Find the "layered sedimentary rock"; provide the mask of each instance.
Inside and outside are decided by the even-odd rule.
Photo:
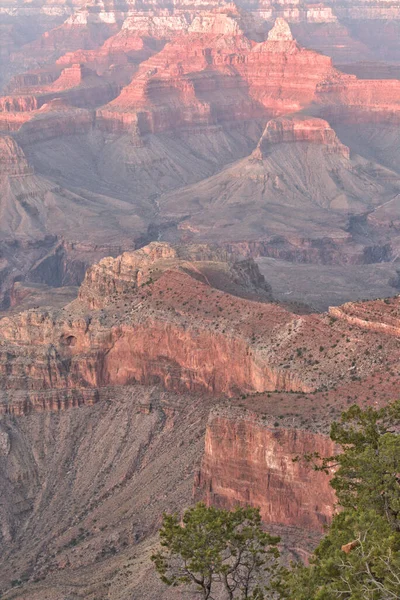
[[[63,102],[68,105],[78,107],[93,107],[108,101],[116,95],[119,88],[110,82],[101,80],[94,72],[79,64],[75,64],[62,70],[58,77],[48,85],[42,86],[32,86],[21,90],[17,95],[4,96],[0,98],[0,113],[2,124],[0,128],[4,128],[8,121],[12,122],[15,113],[26,113],[20,116],[26,120],[32,119],[45,104],[48,111],[52,106],[57,107]],[[50,103],[57,99],[55,106]]]
[[[7,306],[13,282],[22,278],[30,277],[34,281],[55,285],[66,283],[79,284],[86,268],[90,262],[110,253],[114,247],[117,254],[127,244],[132,246],[131,236],[137,226],[140,232],[144,227],[142,221],[126,203],[102,196],[72,192],[37,174],[27,160],[20,146],[10,136],[0,136],[0,212],[2,224],[0,238],[3,271],[0,283],[0,306]],[[44,124],[39,119],[27,124],[27,135],[31,141],[35,136],[38,140],[68,131],[68,119],[59,116],[50,132],[51,120],[46,119]],[[104,211],[109,212],[108,222],[111,227],[107,236],[99,222],[104,216]],[[85,121],[75,114],[72,122],[77,131],[85,126]],[[114,220],[118,213],[126,224],[124,233],[119,225]],[[87,241],[89,229],[91,240]]]
[[[22,176],[34,173],[32,167],[30,167],[22,150],[17,144],[13,138],[5,136],[0,138],[0,177],[11,176]]]
[[[132,81],[113,102],[98,111],[98,127],[117,132],[136,127],[140,133],[159,132],[184,126],[208,125],[227,120],[240,120],[295,112],[314,103],[322,115],[372,122],[399,115],[399,85],[397,81],[358,81],[354,76],[342,74],[335,70],[330,59],[300,47],[294,40],[288,23],[282,19],[277,20],[266,41],[256,44],[244,35],[240,13],[221,12],[205,17],[196,17],[187,32],[166,45],[164,49],[143,63]]]
[[[2,226],[0,239],[5,240],[15,236],[22,239],[39,239],[51,234],[63,234],[66,239],[73,237],[75,241],[87,240],[88,223],[103,211],[109,203],[110,210],[118,209],[118,204],[98,198],[96,202],[89,196],[85,198],[73,192],[61,188],[52,182],[34,173],[33,169],[29,164],[21,148],[12,138],[5,136],[0,138],[0,156],[1,214]],[[77,208],[77,203],[87,219],[85,224],[81,223],[82,215]],[[130,207],[126,207],[125,219],[129,219]],[[105,241],[102,233],[97,239]],[[124,205],[120,202],[119,209],[124,209]],[[98,208],[95,203],[100,201]],[[99,235],[94,230],[93,235]]]
[[[253,156],[261,158],[273,149],[274,145],[280,144],[304,142],[308,144],[317,144],[321,147],[321,151],[334,154],[338,154],[346,158],[350,158],[350,150],[340,142],[335,132],[327,122],[321,119],[315,118],[299,117],[297,118],[281,118],[272,120],[268,122],[258,145],[259,154],[256,150]]]
[[[363,262],[365,246],[360,244],[361,237],[354,238],[349,227],[348,213],[361,215],[397,196],[400,184],[397,174],[378,165],[371,174],[371,162],[350,153],[349,148],[343,145],[328,122],[310,117],[298,116],[273,119],[268,122],[255,151],[247,158],[237,162],[201,183],[161,196],[159,203],[161,217],[179,222],[177,230],[170,232],[170,236],[187,240],[206,239],[216,241],[222,237],[231,243],[244,239],[255,244],[253,256],[257,256],[257,242],[259,255],[279,256],[280,249],[290,255],[290,246],[305,250],[303,261],[312,260],[306,253],[324,248],[327,252],[323,261],[329,263],[327,239],[332,251],[332,262]],[[381,238],[383,247],[387,242],[386,237],[375,230],[370,216],[371,237],[376,236],[377,247]],[[339,256],[345,248],[346,258]],[[274,243],[277,254],[273,254]]]
[[[61,69],[57,67],[53,67],[52,69],[27,72],[14,76],[5,88],[5,92],[10,94],[28,89],[33,86],[41,86],[51,84],[59,76]]]
[[[219,251],[196,246],[185,250],[155,243],[145,249],[114,259],[106,259],[89,270],[77,301],[58,311],[43,310],[26,312],[3,318],[0,323],[2,389],[25,394],[27,410],[41,405],[40,391],[63,390],[97,388],[111,385],[125,385],[137,382],[149,384],[160,383],[168,389],[229,395],[277,390],[307,392],[330,386],[335,382],[368,377],[379,368],[372,348],[380,346],[383,360],[389,365],[396,361],[399,351],[394,338],[383,331],[382,338],[355,333],[354,341],[341,335],[348,325],[340,319],[335,327],[328,317],[294,315],[281,307],[268,303],[269,293],[254,263],[222,259]],[[362,358],[357,366],[352,361],[351,346],[355,343]],[[2,409],[13,413],[21,410],[6,402]],[[341,356],[340,364],[335,357]]]
[[[135,125],[141,133],[157,132],[185,125],[190,126],[213,124],[218,121],[247,119],[299,110],[313,100],[318,82],[325,79],[333,70],[330,59],[300,48],[293,39],[288,25],[283,21],[278,21],[266,42],[255,44],[244,36],[239,24],[240,16],[221,12],[208,21],[195,21],[187,34],[166,45],[163,50],[142,64],[132,83],[125,87],[118,98],[97,112],[99,126],[112,130],[123,130]],[[296,73],[297,80],[295,86],[293,80]]]
[[[366,304],[360,303],[347,303],[339,307],[331,307],[328,312],[335,318],[343,320],[347,322],[351,325],[357,325],[357,327],[371,331],[382,332],[388,335],[400,336],[400,322],[399,303],[397,298],[393,299],[377,300]]]
[[[61,25],[42,34],[40,38],[22,47],[18,54],[12,57],[14,62],[20,61],[24,59],[29,64],[36,65],[45,64],[56,59],[62,54],[68,51],[79,49],[89,49],[97,47],[118,30],[118,21],[122,17],[116,12],[112,11],[111,13],[105,14],[103,19],[96,10],[92,11],[83,9],[74,13]]]
[[[307,530],[322,531],[332,517],[335,500],[334,492],[329,485],[329,477],[324,473],[310,474],[310,466],[300,460],[295,463],[295,458],[318,451],[321,456],[331,456],[335,451],[334,445],[327,436],[302,429],[289,429],[275,425],[271,416],[266,412],[263,420],[262,415],[248,415],[225,408],[211,413],[206,431],[204,456],[195,486],[195,494],[210,504],[231,509],[237,504],[259,506],[264,523],[293,526]]]
[[[297,557],[305,557],[333,513],[334,499],[325,474],[316,474],[295,457],[314,450],[330,456],[334,449],[326,434],[332,418],[349,403],[383,403],[399,383],[396,366],[400,358],[397,336],[387,329],[399,311],[399,298],[342,307],[343,314],[359,317],[351,321],[333,312],[327,315],[299,315],[271,302],[270,292],[253,261],[238,261],[216,246],[173,247],[162,242],[113,259],[107,258],[89,270],[77,300],[59,309],[42,309],[10,314],[0,320],[0,380],[1,384],[0,479],[7,496],[0,512],[3,559],[1,569],[5,590],[16,573],[27,573],[21,593],[35,599],[34,579],[43,578],[40,589],[54,590],[53,576],[65,581],[64,592],[73,573],[83,590],[88,590],[85,577],[101,554],[107,566],[107,549],[113,543],[112,557],[125,557],[133,544],[143,560],[143,549],[159,526],[160,511],[180,509],[192,502],[190,491],[194,479],[194,497],[225,508],[239,504],[260,506],[263,518],[271,529],[284,535],[284,546]],[[151,387],[146,392],[137,386],[139,381],[193,394],[177,396]],[[142,516],[130,539],[121,515],[133,523],[133,514]],[[102,569],[100,580],[86,593],[99,592],[112,575]],[[73,510],[65,509],[64,484],[68,485]],[[42,462],[40,471],[31,471],[31,454],[27,449]],[[214,396],[204,440],[210,394]],[[373,326],[366,328],[367,316],[375,315]],[[215,407],[218,395],[230,397]],[[49,540],[39,551],[44,531]],[[169,486],[179,490],[179,504]],[[125,500],[136,512],[126,513]],[[8,552],[16,557],[11,569]],[[139,585],[136,578],[132,585],[133,594]],[[70,451],[61,451],[65,439]],[[181,466],[170,474],[171,464]],[[63,502],[62,518],[56,513]],[[204,445],[204,453],[199,470],[199,458]],[[179,470],[179,486],[174,482]]]
[[[64,189],[79,187],[78,196],[102,197],[101,206],[124,202],[126,207],[116,215],[115,232],[119,227],[118,246],[128,230],[118,215],[129,213],[133,224],[131,247],[154,239],[181,240],[220,240],[242,249],[246,255],[266,255],[312,262],[365,262],[396,257],[398,243],[394,232],[398,175],[374,163],[371,179],[371,157],[361,160],[336,138],[333,129],[344,123],[376,124],[398,120],[398,81],[362,81],[333,69],[330,58],[305,49],[296,42],[287,21],[279,17],[274,26],[268,16],[270,31],[254,35],[256,15],[229,5],[211,9],[204,5],[183,10],[179,8],[121,11],[113,26],[123,26],[100,46],[64,54],[58,64],[25,73],[10,82],[8,92],[0,100],[0,130],[13,132],[32,157],[37,171]],[[97,17],[82,16],[80,27],[109,20],[105,13],[118,12],[121,7],[111,5],[97,9]],[[303,116],[270,123],[270,117],[301,110],[327,118],[329,123]],[[347,216],[348,211],[357,216],[370,211],[362,237],[353,235],[353,219]],[[174,196],[159,196],[203,180],[199,188],[180,189]],[[247,159],[228,171],[221,171],[225,165],[248,155]],[[96,217],[96,224],[107,238],[110,226]],[[128,79],[133,79],[115,99],[108,103]],[[89,244],[96,242],[88,229]],[[267,129],[260,141],[261,130],[268,122]],[[45,231],[58,236],[58,228]]]
[[[354,76],[348,75],[322,83],[318,88],[316,103],[321,106],[321,114],[334,122],[366,123],[383,122],[388,121],[397,124],[400,117],[400,80],[359,80]]]
[[[3,417],[0,423],[0,476],[2,495],[0,514],[0,587],[4,595],[14,586],[12,593],[35,599],[47,596],[60,600],[63,595],[78,592],[90,599],[110,593],[119,600],[127,593],[150,599],[158,589],[162,595],[162,586],[148,561],[155,546],[160,516],[164,510],[181,511],[191,503],[193,478],[198,458],[202,454],[205,426],[209,404],[206,399],[170,394],[151,388],[127,387],[105,390],[95,405],[67,410],[57,415],[46,412],[19,419]],[[53,578],[63,580],[61,594]],[[118,562],[124,574],[122,579],[116,572]],[[172,474],[171,463],[177,467]]]
[[[128,13],[119,31],[108,38],[100,48],[88,50],[81,48],[73,52],[68,52],[57,60],[57,64],[64,65],[78,62],[87,64],[99,73],[103,73],[110,68],[115,72],[119,68],[119,74],[125,72],[130,73],[133,66],[139,64],[161,49],[165,42],[186,31],[191,21],[187,13],[177,14],[171,10],[165,9],[157,11],[132,11]]]

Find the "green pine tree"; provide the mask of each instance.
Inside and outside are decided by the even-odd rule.
[[[292,600],[400,600],[400,401],[383,409],[377,410],[370,408],[363,410],[356,405],[342,415],[341,421],[333,424],[331,430],[331,439],[338,444],[339,450],[337,455],[327,458],[311,455],[306,459],[316,461],[315,468],[334,473],[331,483],[337,495],[339,509],[327,534],[315,552],[308,566],[296,565],[281,582],[281,595]]]
[[[229,600],[238,599],[264,600],[268,581],[275,576],[279,567],[277,561],[279,553],[276,547],[280,538],[271,536],[262,529],[259,509],[239,507],[232,511],[209,507],[200,503],[184,512],[182,523],[177,514],[164,514],[160,537],[162,549],[151,557],[164,584],[174,586],[185,585],[194,592],[198,592],[206,600],[212,600],[217,592]]]

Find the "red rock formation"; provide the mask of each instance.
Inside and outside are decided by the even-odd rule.
[[[398,337],[400,334],[400,301],[399,298],[380,300],[372,301],[368,303],[347,303],[339,307],[331,307],[328,313],[335,318],[343,320],[350,324],[366,330],[380,332]]]
[[[92,49],[97,47],[103,43],[109,36],[116,32],[119,28],[118,22],[121,18],[118,12],[112,12],[102,18],[101,14],[89,8],[77,12],[73,14],[61,25],[49,31],[45,31],[41,37],[22,47],[20,51],[11,57],[13,61],[18,61],[24,59],[26,63],[33,65],[47,63],[58,58],[58,57],[66,52],[81,49]]]
[[[79,293],[79,299],[91,309],[97,309],[102,308],[113,301],[114,294],[121,294],[135,290],[148,281],[155,262],[161,260],[178,258],[177,251],[167,244],[160,243],[150,245],[133,253],[125,253],[115,259],[110,257],[104,259],[98,264],[88,269]]]
[[[93,121],[93,115],[90,111],[82,109],[74,108],[65,104],[62,100],[56,99],[48,103],[43,104],[40,110],[29,113],[21,113],[22,118],[21,122],[16,122],[14,130],[18,130],[21,141],[25,143],[33,143],[40,140],[47,140],[64,135],[73,135],[88,132],[92,129]],[[0,129],[3,127],[1,119],[0,120]],[[5,123],[11,124],[5,118]],[[11,120],[12,125],[15,123]]]
[[[323,473],[317,473],[302,461],[292,462],[297,457],[308,453],[319,452],[323,456],[331,456],[334,452],[334,445],[327,436],[300,429],[288,429],[281,427],[274,427],[270,416],[265,415],[265,420],[235,413],[229,415],[229,408],[222,412],[217,409],[210,417],[207,428],[205,442],[205,450],[200,470],[195,483],[195,495],[210,504],[227,508],[232,508],[236,505],[260,506],[263,521],[268,524],[294,526],[308,530],[322,531],[332,517],[335,500],[334,492],[329,485],[329,477]]]
[[[6,96],[0,98],[0,112],[26,112],[36,110],[38,107],[38,102],[36,97],[32,95],[33,96]]]
[[[270,114],[279,114],[298,110],[313,100],[318,82],[325,79],[332,70],[331,59],[300,48],[293,40],[288,26],[280,20],[265,43],[255,44],[245,37],[239,25],[239,16],[218,12],[208,19],[195,19],[187,34],[166,45],[163,50],[142,64],[132,83],[123,89],[119,97],[97,112],[100,127],[113,130],[125,129],[135,122],[141,132],[155,132],[191,124],[207,124],[225,120],[242,120]]]
[[[282,117],[268,122],[256,150],[253,154],[254,157],[262,157],[264,152],[267,154],[271,146],[277,144],[303,142],[321,145],[321,149],[329,153],[338,154],[348,158],[350,157],[350,150],[339,141],[335,132],[327,122],[321,119],[306,117]]]
[[[92,71],[79,63],[63,69],[60,76],[47,86],[37,87],[33,87],[29,90],[29,94],[10,96],[0,98],[0,112],[14,113],[19,112],[30,112],[39,109],[46,104],[49,111],[51,101],[61,98],[65,102],[78,107],[90,107],[104,103],[117,94],[118,86],[101,79]],[[29,120],[30,116],[25,119]]]
[[[42,87],[50,84],[59,77],[60,71],[59,67],[55,67],[44,70],[33,71],[16,75],[12,78],[5,88],[7,94],[23,93],[33,87]]]
[[[317,105],[321,106],[320,113],[331,122],[349,122],[353,124],[370,122],[374,123],[387,121],[398,123],[400,116],[400,80],[357,80],[356,76],[342,75],[321,83],[318,87],[316,98]]]
[[[188,29],[190,20],[187,13],[177,14],[173,11],[168,9],[160,9],[156,11],[130,11],[123,23],[121,29],[114,35],[108,38],[100,48],[88,50],[80,49],[73,52],[68,52],[57,60],[57,64],[62,65],[72,64],[77,62],[88,64],[99,73],[113,66],[117,65],[125,67],[130,64],[138,64],[147,59],[163,46],[166,40],[171,40],[175,35],[180,35]]]
[[[245,300],[222,290],[229,289],[235,294],[253,288],[265,296],[255,265],[221,261],[217,253],[198,261],[198,247],[184,251],[153,243],[148,248],[114,259],[105,259],[89,270],[78,301],[59,311],[30,311],[0,319],[0,379],[4,390],[19,390],[23,393],[80,388],[96,388],[112,385],[125,385],[137,382],[148,384],[161,383],[170,390],[196,391],[233,396],[239,392],[247,393],[280,390],[305,392],[369,377],[380,369],[379,355],[388,368],[398,360],[399,350],[395,338],[383,331],[381,335],[361,335],[359,328],[349,337],[347,323],[340,319],[331,321],[323,315],[297,316],[274,304]],[[357,349],[358,363],[349,349]]]

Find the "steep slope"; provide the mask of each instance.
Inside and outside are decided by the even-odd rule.
[[[159,201],[161,213],[168,220],[179,220],[178,234],[190,239],[203,238],[214,240],[259,240],[278,235],[288,240],[329,238],[333,243],[344,244],[351,241],[348,226],[349,214],[355,215],[369,212],[378,204],[383,204],[398,194],[400,182],[396,174],[375,164],[373,174],[371,163],[358,156],[349,157],[349,149],[342,144],[328,123],[322,120],[305,117],[292,117],[269,121],[257,147],[250,157],[228,167],[218,174],[196,186],[185,188],[176,193],[163,196]]]
[[[2,492],[0,511],[0,588],[5,597],[60,600],[67,596],[94,600],[108,594],[119,600],[127,597],[154,598],[154,592],[161,598],[174,598],[160,584],[152,570],[149,559],[163,510],[181,510],[191,503],[193,479],[203,447],[208,404],[205,399],[163,393],[156,389],[128,388],[116,390],[110,388],[96,405],[73,409],[57,414],[42,413],[23,419],[3,418],[0,424],[0,477]]]
[[[333,451],[326,434],[331,418],[352,402],[378,405],[390,398],[398,383],[400,298],[348,304],[325,315],[297,315],[270,301],[270,292],[253,261],[237,261],[220,248],[201,245],[188,247],[154,243],[140,250],[104,260],[89,270],[76,301],[60,309],[31,310],[0,319],[0,379],[2,388],[0,430],[0,482],[3,492],[0,508],[1,544],[0,578],[4,598],[61,600],[67,595],[93,600],[106,593],[119,600],[135,597],[153,600],[155,595],[168,600],[178,597],[173,590],[161,589],[148,563],[163,510],[183,510],[196,497],[228,508],[237,502],[259,504],[268,527],[284,535],[284,547],[295,556],[306,557],[332,513],[333,498],[326,478],[291,460],[307,450]],[[160,385],[140,387],[137,382]]]
[[[7,239],[14,237],[29,239],[47,235],[62,235],[66,240],[80,242],[87,241],[89,234],[94,243],[116,241],[125,229],[125,234],[132,235],[136,229],[143,230],[143,224],[134,211],[132,205],[125,204],[112,198],[90,195],[82,196],[61,188],[49,180],[35,174],[34,169],[29,165],[23,152],[13,138],[4,136],[0,138],[1,163],[0,167],[1,195],[1,239]]]
[[[1,224],[0,242],[2,246],[2,255],[11,278],[6,275],[1,282],[1,301],[5,303],[13,281],[27,275],[31,271],[40,270],[39,262],[51,253],[51,248],[55,251],[61,240],[70,245],[82,246],[81,259],[85,253],[84,247],[90,238],[92,249],[103,248],[124,247],[131,244],[131,237],[134,232],[142,232],[146,226],[143,220],[130,204],[102,195],[91,194],[84,191],[80,194],[63,188],[52,181],[36,174],[19,146],[12,137],[2,136],[0,140],[0,208]],[[48,278],[46,283],[57,285],[57,268],[53,262],[53,278],[51,274],[52,268],[48,265]]]
[[[309,466],[301,462],[292,462],[296,457],[318,452],[323,456],[332,456],[336,450],[328,437],[302,428],[296,429],[286,428],[265,410],[246,414],[245,410],[218,407],[211,412],[205,438],[205,451],[195,487],[197,497],[207,500],[209,504],[225,507],[233,507],[237,504],[260,506],[264,523],[285,525],[311,532],[322,531],[332,516],[336,496],[329,484],[329,478],[323,473],[314,474],[311,479]]]

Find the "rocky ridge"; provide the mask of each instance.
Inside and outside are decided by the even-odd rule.
[[[355,332],[349,338],[347,317],[333,311],[332,316],[296,315],[270,302],[270,292],[252,261],[236,263],[217,256],[219,251],[198,247],[179,251],[166,244],[153,243],[148,248],[114,259],[105,259],[89,270],[80,291],[78,300],[60,310],[40,310],[11,315],[0,320],[2,388],[6,392],[3,412],[21,412],[7,400],[12,389],[25,396],[27,410],[42,409],[41,393],[56,392],[59,398],[78,391],[131,383],[160,384],[171,390],[233,395],[278,390],[306,393],[373,376],[385,363],[389,371],[399,352],[396,340],[384,325],[378,337],[374,326],[369,333],[354,320]],[[390,313],[397,314],[398,300],[382,304]],[[352,355],[356,346],[359,363]],[[379,347],[377,355],[370,351]]]
[[[77,299],[63,307],[15,312],[0,319],[0,380],[2,384],[0,430],[0,480],[6,495],[0,513],[2,544],[1,579],[5,597],[61,600],[60,590],[75,590],[93,600],[109,586],[118,600],[128,593],[152,595],[159,585],[148,570],[147,556],[151,553],[162,510],[180,510],[197,498],[226,508],[238,503],[260,505],[264,521],[273,531],[283,534],[285,548],[294,556],[305,558],[331,516],[334,500],[325,475],[313,473],[292,458],[315,448],[329,455],[333,449],[327,435],[330,420],[351,403],[385,403],[399,383],[396,367],[400,350],[395,330],[400,318],[400,298],[349,304],[323,315],[297,314],[271,301],[271,291],[252,260],[239,260],[217,246],[174,246],[164,243],[153,243],[137,251],[104,259],[89,269]],[[68,485],[73,511],[65,510],[64,485]],[[129,573],[121,579],[116,574],[122,564],[130,564]],[[17,575],[17,589],[7,591]],[[166,600],[176,597],[160,590]],[[180,468],[170,470],[177,460]]]

